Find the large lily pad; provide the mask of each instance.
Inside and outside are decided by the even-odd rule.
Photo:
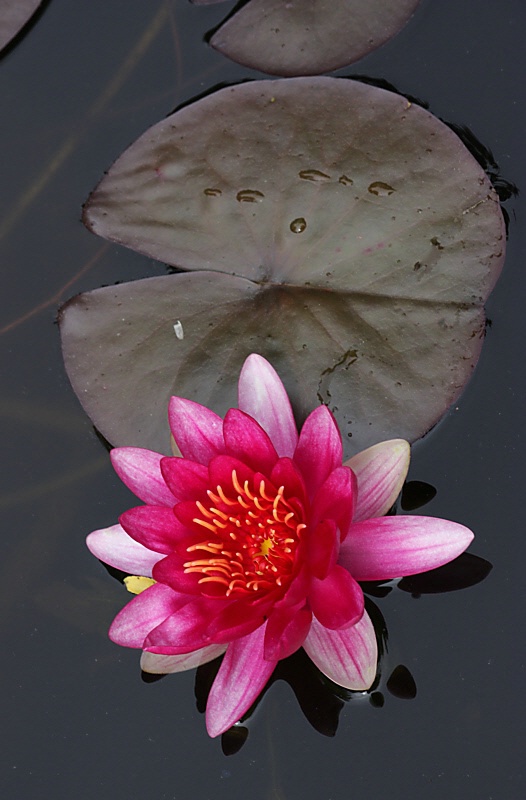
[[[28,21],[41,4],[42,0],[0,0],[0,50],[2,50],[18,33]]]
[[[245,355],[253,350],[268,357],[284,377],[300,419],[320,400],[333,408],[351,450],[394,435],[414,440],[434,424],[459,394],[479,357],[484,327],[484,303],[501,269],[504,251],[503,224],[497,197],[485,174],[452,131],[426,111],[395,94],[342,78],[302,78],[251,83],[224,89],[175,113],[149,130],[122,155],[92,195],[84,212],[87,223],[95,232],[179,267],[208,272],[168,276],[100,290],[76,298],[65,307],[61,321],[66,367],[78,396],[101,432],[114,444],[133,444],[167,449],[166,402],[173,393],[196,399],[220,411],[235,401],[235,380]]]
[[[277,75],[289,76],[318,74],[351,64],[383,44],[401,30],[419,4],[419,0],[288,0],[251,0],[221,26],[211,39],[211,45],[228,57],[246,66]]]

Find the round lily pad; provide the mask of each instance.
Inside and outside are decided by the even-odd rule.
[[[229,58],[246,66],[276,75],[289,76],[320,74],[351,64],[383,44],[400,31],[419,4],[418,0],[251,0],[225,22],[211,38],[211,45]]]
[[[41,4],[42,0],[3,0],[0,4],[0,51],[15,37],[28,21]]]
[[[235,402],[235,381],[247,353],[259,352],[274,364],[291,394],[299,421],[320,401],[334,410],[350,452],[391,436],[417,439],[436,422],[459,395],[475,364],[482,345],[485,318],[483,305],[501,269],[504,256],[504,228],[498,200],[489,180],[455,134],[431,114],[396,94],[344,79],[319,77],[256,82],[223,89],[179,111],[149,130],[119,158],[86,204],[85,221],[94,232],[186,270],[197,271],[102,289],[74,298],[61,313],[61,325],[66,366],[76,392],[98,428],[114,444],[132,444],[168,450],[166,407],[170,393],[189,397],[221,411]]]

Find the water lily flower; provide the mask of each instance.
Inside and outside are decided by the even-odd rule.
[[[310,413],[298,434],[287,392],[273,367],[262,357],[252,353],[243,364],[238,387],[238,408],[229,410],[223,419],[202,405],[180,397],[170,398],[169,425],[182,457],[170,457],[135,447],[114,448],[110,457],[119,477],[145,504],[123,513],[118,525],[89,534],[89,550],[106,564],[149,580],[115,618],[108,635],[117,644],[143,650],[141,665],[145,671],[161,673],[186,670],[225,654],[208,698],[206,718],[209,735],[218,736],[241,718],[261,692],[279,660],[302,648],[328,678],[348,689],[367,690],[376,678],[377,648],[373,624],[364,609],[364,597],[358,582],[397,578],[439,567],[464,552],[474,535],[466,528],[453,522],[415,516],[384,516],[397,498],[409,466],[409,445],[403,439],[383,442],[342,463],[342,440],[334,417],[324,405]]]

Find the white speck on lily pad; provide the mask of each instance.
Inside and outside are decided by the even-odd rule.
[[[177,338],[177,339],[182,340],[184,337],[183,327],[181,322],[178,319],[173,326],[175,334]]]

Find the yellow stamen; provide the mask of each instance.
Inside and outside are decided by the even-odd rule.
[[[198,518],[194,518],[192,521],[197,524],[208,529],[214,533],[217,533],[217,528],[213,525],[205,521]]]
[[[226,497],[226,496],[221,486],[217,485],[217,491],[221,501],[228,505],[236,505],[236,501]]]

